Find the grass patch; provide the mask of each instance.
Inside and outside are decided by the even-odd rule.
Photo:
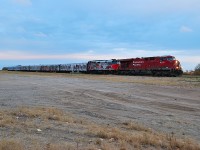
[[[72,145],[65,143],[57,143],[59,144],[48,143],[45,147],[46,150],[75,150],[75,147]]]
[[[12,147],[16,150],[20,150],[29,149],[33,149],[37,147],[38,150],[42,149],[53,150],[62,150],[66,149],[73,150],[75,149],[88,150],[88,149],[93,150],[99,149],[106,150],[130,150],[134,148],[137,149],[146,149],[151,148],[155,149],[184,150],[200,150],[200,145],[195,141],[191,139],[185,139],[174,136],[174,134],[166,134],[157,132],[142,125],[141,124],[129,121],[122,122],[115,126],[98,124],[88,120],[83,121],[72,116],[72,114],[67,114],[63,111],[59,109],[52,107],[21,107],[16,109],[10,110],[4,110],[0,111],[0,127],[6,127],[6,132],[10,129],[17,132],[22,132],[24,136],[34,133],[38,136],[42,137],[50,130],[44,130],[51,124],[50,131],[55,130],[54,134],[58,132],[55,131],[61,131],[59,136],[51,137],[45,137],[48,143],[40,142],[33,143],[28,146],[23,143],[27,143],[26,138],[19,141],[13,138],[13,136],[10,140],[7,133],[3,140],[0,140],[0,150],[13,150]],[[65,130],[74,131],[70,132],[70,136],[74,136],[73,144],[68,141],[63,140],[59,140],[56,143],[58,137],[65,135]],[[38,128],[43,130],[40,132],[35,131]],[[48,141],[49,138],[54,141],[54,143]],[[30,137],[29,140],[34,141]]]
[[[73,145],[65,143],[56,143],[58,144],[53,143],[49,143],[45,145],[41,146],[43,145],[38,145],[38,143],[34,143],[30,148],[30,144],[29,146],[27,146],[21,142],[14,139],[2,139],[4,140],[0,140],[0,150],[28,150],[26,149],[33,150],[75,150],[75,147]]]
[[[132,130],[133,131],[127,130],[129,131],[121,129],[123,128],[111,127],[106,127],[95,125],[91,125],[89,129],[88,130],[87,134],[95,136],[98,138],[104,139],[105,141],[109,141],[117,143],[115,146],[116,148],[123,147],[124,147],[125,150],[127,145],[128,148],[128,146],[138,148],[146,148],[153,147],[157,149],[171,149],[192,150],[200,150],[200,145],[195,141],[191,139],[184,139],[178,138],[172,135],[169,135],[156,132],[144,127],[145,126],[141,125],[141,128],[139,124],[131,123],[127,122],[129,123],[124,123],[127,128]],[[109,145],[109,143],[106,144]],[[99,141],[98,144],[100,143]]]
[[[9,140],[3,139],[5,140],[0,140],[0,150],[24,150],[24,147],[21,142],[18,141],[13,139],[12,141],[11,139]]]
[[[66,123],[70,124],[75,123],[81,124],[84,122],[80,119],[76,119],[70,114],[65,113],[61,110],[53,107],[21,107],[16,109],[10,110],[4,110],[0,111],[0,127],[17,126],[23,126],[21,125],[28,127],[38,127],[39,125],[37,121],[35,121],[39,119],[42,124],[41,126],[48,126],[48,122],[52,121],[59,124]]]
[[[12,115],[20,118],[37,118],[39,117],[46,120],[53,120],[65,122],[74,122],[73,118],[68,115],[64,114],[64,112],[63,111],[56,108],[52,108],[38,107],[33,108],[27,107],[22,107],[18,109],[13,111],[14,112],[11,112]]]
[[[127,122],[123,122],[122,125],[125,129],[132,130],[140,131],[151,132],[151,129],[144,126],[135,122],[129,121],[125,121]]]

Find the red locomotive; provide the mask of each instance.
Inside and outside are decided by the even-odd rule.
[[[176,57],[172,56],[158,56],[156,57],[152,57],[136,58],[124,59],[118,60],[120,63],[118,72],[120,73],[118,74],[128,74],[132,75],[141,74],[148,74],[156,76],[177,76],[182,75],[183,72],[179,61],[174,58]]]

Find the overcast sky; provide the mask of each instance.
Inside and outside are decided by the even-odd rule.
[[[53,64],[77,62],[85,62],[88,60],[101,59],[124,58],[152,56],[168,55],[172,55],[181,61],[184,70],[192,70],[200,61],[200,0],[75,0],[71,1],[63,0],[0,0],[0,68],[4,66],[42,64]]]

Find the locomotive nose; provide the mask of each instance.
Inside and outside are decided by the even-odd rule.
[[[181,71],[181,67],[180,62],[177,60],[175,60],[175,64],[174,65],[177,70],[179,70],[180,69]]]

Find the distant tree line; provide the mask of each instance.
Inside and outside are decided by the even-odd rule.
[[[8,70],[8,68],[7,67],[3,67],[2,70]]]
[[[194,74],[196,75],[200,75],[200,63],[195,67]]]

